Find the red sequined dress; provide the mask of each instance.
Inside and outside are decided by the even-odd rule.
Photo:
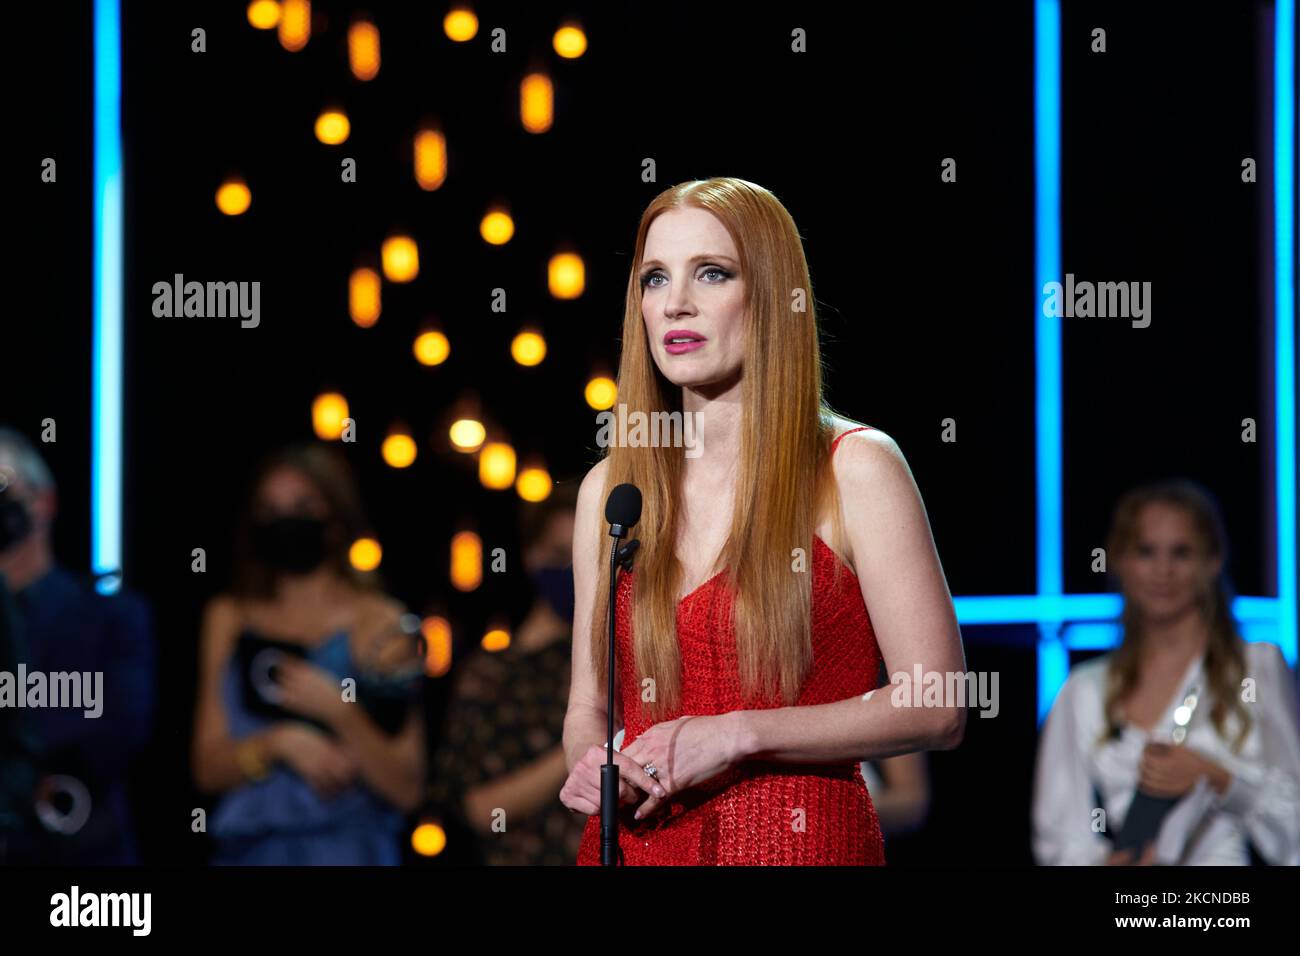
[[[707,782],[677,794],[643,821],[632,818],[637,804],[621,805],[619,835],[623,865],[884,865],[884,847],[877,815],[857,761],[829,764],[745,761]],[[797,699],[798,707],[832,703],[876,689],[882,660],[856,575],[846,565],[835,587],[835,563],[841,559],[820,537],[814,537],[811,625],[813,665]],[[723,571],[690,593],[677,606],[677,627],[682,670],[682,704],[667,720],[686,714],[714,716],[743,708],[733,631],[722,635],[732,595]],[[620,578],[616,599],[617,666],[625,725],[624,749],[653,724],[639,709],[640,680],[634,672],[630,627],[633,570]],[[600,864],[600,816],[588,817],[576,863],[583,866]],[[779,700],[762,706],[781,707]]]

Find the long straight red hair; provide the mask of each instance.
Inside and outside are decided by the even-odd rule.
[[[810,276],[801,240],[792,217],[776,197],[761,186],[733,177],[684,182],[662,192],[647,206],[640,221],[627,288],[618,379],[618,400],[630,413],[681,412],[681,388],[666,380],[653,360],[644,323],[639,277],[649,225],[663,212],[687,206],[708,210],[726,227],[738,250],[746,291],[746,343],[741,385],[743,406],[737,479],[730,533],[715,565],[735,593],[730,624],[734,627],[742,691],[748,701],[794,703],[811,666],[811,570],[816,519],[829,507],[832,521],[831,547],[838,552],[844,536],[838,496],[829,463],[835,413],[824,400],[822,363]],[[652,680],[653,693],[641,692],[642,707],[657,721],[679,708],[682,690],[676,616],[682,571],[676,553],[684,449],[658,446],[620,447],[616,442],[607,449],[608,466],[602,502],[615,485],[629,481],[642,491],[641,543],[633,576],[633,641],[636,673]],[[591,627],[592,666],[598,684],[607,669],[608,569],[606,530],[602,525],[597,583]]]

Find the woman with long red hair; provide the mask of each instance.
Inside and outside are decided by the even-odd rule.
[[[624,723],[624,741],[615,758],[620,774],[620,850],[625,864],[884,864],[880,826],[858,766],[862,760],[958,745],[964,733],[965,710],[950,700],[932,707],[895,707],[890,693],[873,694],[883,660],[890,673],[961,673],[965,664],[955,613],[920,496],[904,457],[888,434],[837,416],[824,400],[816,317],[807,264],[794,220],[770,191],[737,178],[683,182],[656,197],[641,216],[626,299],[617,395],[627,414],[686,416],[691,447],[613,444],[581,483],[573,549],[576,602],[571,688],[563,738],[569,775],[559,796],[572,811],[590,814],[577,862],[599,863],[600,765],[605,762],[608,574],[603,504],[613,486],[632,482],[644,496],[635,569],[620,575],[616,599],[617,722]]]

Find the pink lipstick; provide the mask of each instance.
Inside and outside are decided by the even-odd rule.
[[[681,354],[695,350],[703,346],[707,340],[704,336],[689,329],[674,329],[667,332],[662,339],[666,351],[670,354]]]

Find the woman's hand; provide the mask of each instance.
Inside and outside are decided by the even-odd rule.
[[[1193,749],[1184,746],[1165,743],[1151,742],[1144,747],[1139,766],[1139,789],[1158,797],[1180,797],[1193,788],[1201,777],[1208,777],[1217,784],[1226,772],[1216,763]]]
[[[709,780],[725,772],[738,762],[739,747],[734,713],[709,716],[685,716],[651,726],[623,750],[623,754],[642,766],[653,763],[658,772],[657,780],[666,793],[663,797],[653,794],[638,808],[635,816],[640,820],[656,810],[668,797]]]
[[[277,664],[277,682],[280,692],[279,704],[295,713],[322,721],[332,725],[346,703],[343,699],[341,685],[336,676],[313,664],[290,656]]]
[[[271,739],[271,751],[274,756],[297,772],[322,796],[332,797],[355,780],[358,770],[355,760],[337,743],[317,728],[304,724],[287,722],[277,727]]]
[[[593,815],[599,812],[601,796],[601,766],[606,763],[606,745],[592,745],[575,764],[560,792],[560,801],[572,811]],[[643,766],[619,751],[614,753],[615,763],[619,770],[619,804],[636,803],[644,793],[664,792],[644,771]]]

